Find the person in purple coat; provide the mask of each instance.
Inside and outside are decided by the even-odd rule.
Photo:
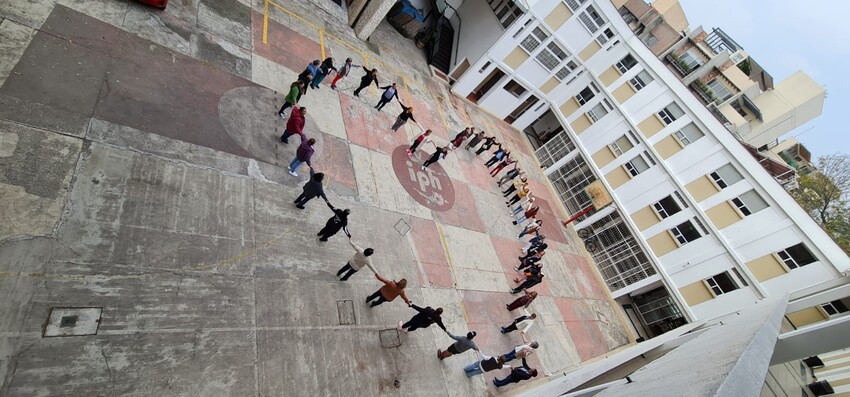
[[[316,143],[315,139],[311,138],[307,139],[304,134],[299,135],[301,139],[301,143],[297,149],[295,157],[289,165],[289,173],[294,176],[298,176],[296,171],[302,163],[305,163],[312,169],[311,159],[314,153],[313,145]]]

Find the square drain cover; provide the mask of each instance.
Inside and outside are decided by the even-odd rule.
[[[397,232],[402,236],[406,235],[410,230],[411,228],[409,224],[401,218],[395,225],[394,227]]]
[[[338,300],[337,303],[339,322],[340,325],[351,325],[356,324],[356,317],[355,317],[353,301],[351,300]]]
[[[392,329],[379,330],[379,335],[382,348],[392,348],[397,347],[401,345],[401,341],[398,329],[392,327]]]
[[[96,335],[100,323],[102,308],[52,308],[49,315],[47,322],[44,328],[43,337],[54,337],[73,336]]]

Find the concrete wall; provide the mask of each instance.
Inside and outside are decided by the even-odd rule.
[[[457,44],[457,55],[454,60],[452,68],[466,58],[473,66],[501,36],[504,31],[495,14],[485,0],[465,0],[458,9],[458,16],[461,20],[461,30]]]

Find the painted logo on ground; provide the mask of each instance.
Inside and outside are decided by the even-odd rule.
[[[420,166],[432,154],[419,149],[412,157],[408,157],[406,150],[409,146],[404,145],[396,147],[392,155],[392,165],[397,178],[409,195],[422,205],[433,210],[442,212],[451,209],[455,200],[455,194],[451,180],[439,162],[431,165],[423,171]]]

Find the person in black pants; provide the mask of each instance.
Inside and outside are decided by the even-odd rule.
[[[377,77],[377,69],[372,69],[371,71],[365,67],[361,66],[366,73],[362,78],[361,76],[361,81],[359,87],[353,92],[354,96],[359,97],[359,93],[365,88],[374,82],[376,87],[380,88]]]
[[[477,150],[475,154],[478,155],[490,149],[490,148],[495,142],[496,138],[491,136],[490,137],[486,137],[484,138],[484,142],[481,147]],[[501,144],[500,143],[496,145],[500,148],[501,148]]]
[[[328,238],[336,234],[338,231],[343,230],[346,235],[350,237],[350,234],[347,228],[347,219],[350,213],[350,209],[338,209],[336,208],[328,202],[327,205],[335,214],[326,223],[325,227],[320,230],[317,234],[322,242],[327,242]]]
[[[322,182],[324,177],[324,173],[315,173],[311,167],[310,172],[311,178],[303,187],[302,193],[295,199],[294,203],[298,209],[305,209],[304,204],[316,197],[321,197],[329,204],[328,200],[323,190]]]
[[[512,367],[511,372],[508,376],[503,379],[494,378],[493,383],[496,387],[502,387],[512,383],[517,383],[521,381],[530,379],[538,375],[538,371],[535,369],[531,369],[528,365],[525,358],[522,358],[522,367]]]
[[[391,86],[379,87],[384,90],[384,92],[379,100],[378,104],[374,107],[380,111],[383,107],[393,99],[398,100],[398,95],[397,86],[395,82]]]
[[[516,288],[511,290],[511,294],[515,294],[519,292],[532,287],[540,283],[544,277],[544,275],[541,271],[540,273],[531,275],[530,277],[527,277],[525,281]]]
[[[485,166],[489,168],[491,166],[495,164],[504,157],[510,153],[506,151],[499,144],[499,148],[494,154],[485,164]]]
[[[426,328],[435,323],[445,332],[447,332],[446,328],[442,322],[441,317],[443,310],[442,308],[433,309],[432,307],[421,308],[413,304],[409,305],[418,312],[406,323],[399,322],[399,329],[407,333],[422,328]]]
[[[442,147],[437,147],[436,151],[425,161],[421,167],[423,171],[429,166],[434,163],[435,163],[445,156],[447,152],[447,149]]]

